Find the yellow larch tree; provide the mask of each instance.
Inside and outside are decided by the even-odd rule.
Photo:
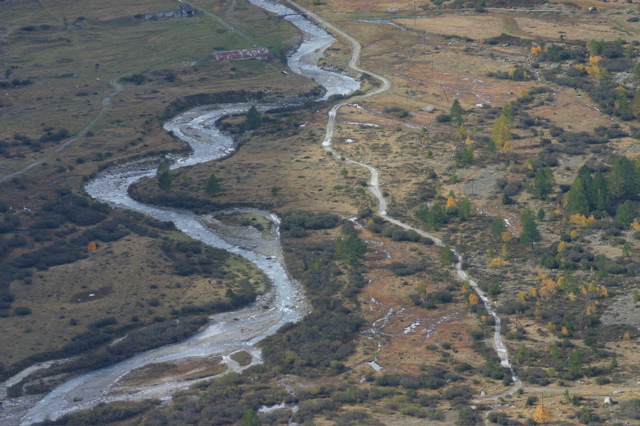
[[[501,149],[500,150],[501,153],[506,154],[513,153],[514,151],[511,142],[508,140],[506,140],[502,145]]]
[[[590,64],[592,65],[596,65],[604,58],[601,56],[597,56],[597,55],[595,56],[590,56],[589,61]]]
[[[532,46],[531,49],[531,54],[535,56],[537,56],[539,55],[543,52],[543,48],[540,46]]]
[[[495,268],[509,265],[511,263],[506,260],[499,258],[495,258],[491,260],[488,265],[489,268]]]
[[[538,423],[545,424],[545,423],[549,423],[551,420],[551,415],[548,411],[544,410],[543,406],[541,405],[536,408],[536,409],[533,415],[533,419]]]
[[[542,299],[547,300],[551,299],[557,293],[558,287],[555,281],[551,278],[547,278],[542,281],[539,285],[538,293]]]
[[[447,202],[445,208],[453,207],[457,206],[457,204],[454,197],[453,196],[449,196],[447,200]]]

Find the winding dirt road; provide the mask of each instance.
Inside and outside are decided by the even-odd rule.
[[[336,158],[366,168],[372,174],[367,188],[378,199],[378,215],[388,221],[407,230],[411,230],[434,241],[435,244],[442,247],[443,243],[440,239],[424,231],[397,220],[387,215],[387,203],[379,187],[379,173],[373,166],[340,156],[331,148],[336,116],[339,109],[346,105],[355,101],[377,95],[391,88],[391,82],[385,77],[374,73],[370,71],[366,71],[370,75],[382,82],[381,87],[367,94],[351,98],[346,102],[339,103],[330,110],[324,139],[322,145],[326,151],[331,153]],[[493,401],[510,394],[517,392],[523,385],[516,375],[509,361],[508,352],[501,335],[501,319],[494,310],[490,299],[468,275],[463,269],[463,258],[456,250],[452,248],[457,260],[455,264],[456,275],[461,281],[468,282],[483,302],[488,313],[494,318],[495,322],[493,341],[493,346],[500,360],[502,366],[509,369],[515,384],[506,391],[500,394],[476,399],[476,402]],[[323,25],[344,38],[352,45],[353,53],[348,66],[359,73],[366,72],[356,64],[360,58],[361,47],[358,41],[321,18],[312,12],[291,2],[295,7],[304,12]]]

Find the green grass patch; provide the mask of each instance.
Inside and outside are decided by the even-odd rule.
[[[237,362],[242,366],[245,366],[250,364],[252,360],[252,357],[248,352],[244,351],[233,353],[230,358]]]

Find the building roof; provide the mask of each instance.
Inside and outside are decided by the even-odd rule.
[[[217,60],[233,60],[250,59],[260,57],[268,56],[269,54],[268,48],[261,47],[263,48],[258,48],[239,50],[233,51],[217,52],[213,54]]]

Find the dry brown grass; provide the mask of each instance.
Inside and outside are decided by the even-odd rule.
[[[401,19],[396,21],[399,25],[427,33],[427,37],[432,34],[441,35],[453,35],[475,39],[487,38],[498,36],[505,31],[503,27],[503,21],[500,16],[488,15],[472,15],[445,14],[438,16],[421,17],[418,19]]]
[[[546,83],[497,80],[484,77],[487,71],[505,71],[527,63],[528,48],[513,46],[505,47],[443,39],[438,35],[455,35],[480,39],[506,33],[535,39],[542,37],[556,42],[561,33],[569,40],[636,38],[636,26],[624,23],[625,15],[582,15],[549,20],[529,15],[448,14],[396,21],[409,32],[387,25],[351,21],[352,16],[366,17],[365,10],[379,11],[370,15],[385,16],[388,7],[411,8],[406,2],[357,1],[353,2],[328,1],[319,11],[350,12],[354,14],[324,13],[363,43],[362,67],[388,76],[394,81],[391,91],[359,102],[363,109],[351,106],[340,109],[334,142],[336,153],[377,166],[381,174],[381,184],[392,207],[400,209],[411,222],[416,201],[411,199],[416,187],[427,185],[426,170],[434,170],[444,184],[442,192],[470,193],[470,179],[479,177],[473,202],[486,216],[500,213],[511,220],[517,233],[519,210],[523,205],[537,208],[543,205],[526,194],[519,197],[520,206],[503,206],[494,189],[496,177],[524,178],[499,164],[487,169],[474,168],[456,169],[451,165],[456,139],[454,127],[436,122],[435,115],[448,112],[454,97],[469,111],[479,103],[500,107],[517,98],[522,90]],[[246,143],[231,158],[182,171],[194,180],[189,184],[176,183],[176,188],[206,198],[202,188],[212,171],[221,179],[224,192],[213,200],[223,202],[270,203],[276,211],[298,210],[331,211],[347,217],[363,206],[376,206],[357,181],[370,178],[365,170],[328,157],[320,146],[327,112],[320,106],[282,120],[288,131],[244,138]],[[426,280],[430,292],[457,281],[450,277],[441,282],[428,276],[396,277],[386,270],[392,260],[418,259],[437,270],[439,249],[394,242],[363,231],[363,237],[379,244],[369,254],[369,269],[365,278],[373,280],[364,288],[359,300],[367,324],[373,324],[393,307],[396,312],[382,331],[391,336],[378,336],[383,345],[377,361],[385,370],[418,373],[420,365],[440,362],[442,351],[427,350],[426,345],[449,342],[453,348],[447,352],[456,361],[479,366],[485,361],[470,349],[466,331],[480,325],[461,299],[432,312],[412,305],[408,299],[420,280]],[[129,305],[117,305],[107,297],[85,303],[71,304],[70,297],[82,291],[112,286],[113,293],[132,300],[143,297],[144,283],[156,279],[159,288],[174,305],[221,295],[221,290],[212,290],[206,278],[183,283],[181,297],[175,294],[176,277],[160,272],[168,267],[160,257],[138,256],[138,252],[154,253],[150,240],[136,238],[113,244],[111,255],[99,251],[91,259],[51,270],[34,279],[33,289],[45,279],[57,285],[33,300],[46,307],[42,314],[33,313],[38,329],[26,334],[27,323],[10,323],[8,338],[22,341],[19,351],[25,355],[38,351],[36,331],[48,337],[40,340],[46,349],[62,342],[69,317],[88,322],[89,310],[125,318],[131,315]],[[273,65],[257,63],[218,64],[203,59],[197,66],[165,65],[178,73],[178,84],[172,85],[159,78],[144,86],[128,86],[95,130],[96,135],[69,151],[69,159],[108,149],[117,159],[155,149],[174,149],[177,144],[161,132],[157,118],[167,102],[184,94],[249,87],[285,92],[289,85],[298,85],[300,91],[312,87],[296,76],[285,76]],[[554,87],[554,99],[529,111],[571,131],[588,130],[611,123],[608,118],[577,101],[574,90]],[[533,281],[533,264],[519,264],[518,253],[510,253],[512,266],[496,273],[504,283],[518,283],[505,289],[505,299]],[[356,353],[346,362],[358,379],[372,370],[368,364],[378,349],[373,341],[360,339]],[[619,352],[622,374],[630,373],[639,359],[636,342],[612,342],[607,349]],[[561,403],[564,389],[554,384],[544,391],[556,420],[568,420],[575,408]],[[482,274],[486,262],[475,233],[469,237],[463,225],[453,237],[460,238],[458,247],[475,257]],[[525,345],[537,351],[545,351],[558,338],[537,332],[541,325],[529,320],[525,326],[531,339]],[[523,137],[513,143],[521,164],[538,150],[536,138],[521,129],[513,130]],[[593,379],[586,379],[584,384],[572,388],[570,392],[592,396],[598,402],[616,387],[595,385]],[[501,407],[513,416],[531,417],[534,407],[524,407],[527,396],[541,392],[537,389],[509,399],[515,407]],[[583,157],[564,159],[557,177],[559,183],[570,183]],[[480,109],[464,118],[479,137],[490,135],[492,121],[479,122]],[[325,64],[344,68],[349,48],[344,43],[328,52]],[[503,383],[476,376],[474,387],[490,395],[504,392]],[[541,224],[546,244],[560,232],[559,221]],[[410,111],[411,117],[398,119],[384,111],[394,105]],[[76,165],[74,182],[95,169],[96,164]],[[122,289],[113,284],[124,274],[138,278]],[[417,320],[422,324],[437,324],[432,330],[420,326],[405,334],[404,329]],[[616,7],[602,2],[577,1],[580,6]],[[87,271],[97,277],[86,290],[77,285],[86,281]],[[142,191],[157,191],[157,184],[152,179],[142,184]],[[229,13],[229,4],[218,2],[210,8]],[[618,150],[628,150],[633,141],[614,142]],[[26,123],[33,112],[24,105],[20,111]],[[69,109],[80,115],[80,104],[67,100]],[[391,416],[383,418],[391,424],[410,424]],[[102,80],[92,106],[107,88]],[[70,87],[55,93],[60,97],[73,95]],[[420,110],[428,104],[438,108],[433,114]],[[372,296],[382,304],[374,309],[368,307]],[[47,177],[52,171],[45,167],[36,176]],[[168,308],[163,299],[154,316]],[[29,287],[17,288],[24,301]],[[507,342],[512,354],[520,342]],[[65,319],[45,321],[59,316],[63,305]],[[460,180],[455,184],[448,183],[454,172]],[[425,30],[430,39],[426,42],[418,36]],[[614,256],[620,253],[616,247],[605,254]],[[277,196],[270,194],[273,187],[282,188]],[[120,267],[107,270],[107,261]],[[349,172],[346,178],[339,173],[344,168]],[[427,150],[432,150],[433,158],[426,158]],[[232,118],[227,121],[236,123],[243,118]],[[55,175],[59,185],[64,175]],[[125,251],[135,254],[125,260]],[[437,323],[446,313],[451,317]],[[54,115],[45,120],[55,122]]]
[[[141,323],[150,323],[157,317],[170,317],[172,310],[192,304],[198,305],[215,300],[224,300],[227,288],[238,288],[235,280],[211,279],[198,275],[183,277],[174,274],[172,262],[162,253],[160,240],[131,235],[117,242],[102,244],[89,258],[69,264],[53,267],[45,271],[36,271],[32,277],[32,284],[27,285],[15,280],[10,288],[16,299],[13,306],[24,306],[32,309],[32,315],[3,318],[3,335],[15,343],[0,348],[0,357],[11,363],[39,352],[57,350],[67,343],[72,335],[82,333],[88,324],[107,317],[115,317],[121,325],[130,324],[132,316],[137,316]],[[258,284],[261,280],[247,260],[233,256],[228,266],[228,271],[234,271],[238,276],[251,277]],[[72,318],[78,322],[76,326],[69,325]]]
[[[556,40],[559,40],[561,36],[568,40],[582,40],[587,41],[593,39],[614,40],[618,38],[622,38],[630,41],[638,39],[638,34],[633,34],[628,31],[616,28],[612,28],[610,24],[601,21],[577,19],[565,19],[557,21],[552,21],[523,17],[516,17],[515,19],[520,31],[524,37]]]

